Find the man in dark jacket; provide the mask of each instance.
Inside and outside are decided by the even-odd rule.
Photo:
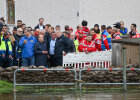
[[[18,28],[17,31],[16,35],[15,33],[14,36],[15,38],[18,43],[19,43],[20,40],[23,36],[23,29],[22,28]]]
[[[48,52],[46,43],[44,41],[44,36],[43,35],[39,35],[38,37],[38,41],[35,45],[34,47],[35,55],[35,65],[38,66],[43,66],[48,67],[47,64],[47,56]]]
[[[55,45],[55,51],[54,49],[55,53],[55,54],[57,66],[62,66],[63,56],[64,56],[69,52],[71,47],[71,42],[61,33],[63,32],[57,31],[56,30],[56,35],[57,39]]]
[[[48,58],[48,63],[50,64],[47,64],[51,67],[56,67],[57,66],[56,63],[56,59],[54,53],[55,46],[56,40],[56,34],[57,33],[53,32],[51,33],[51,37],[48,41],[48,51],[49,51],[48,55],[49,53]]]
[[[35,27],[35,31],[38,27],[38,29],[41,29],[39,30],[45,29],[45,26],[43,25],[44,19],[42,18],[39,19],[39,24]]]

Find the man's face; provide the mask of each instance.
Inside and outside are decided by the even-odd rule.
[[[91,30],[90,33],[92,35],[94,35],[95,34],[94,30]]]
[[[70,34],[70,39],[74,40],[75,38],[75,34],[73,33]]]
[[[49,27],[47,26],[45,26],[45,30],[48,32]]]
[[[25,29],[26,25],[22,25],[22,29]]]
[[[130,28],[131,28],[131,31],[134,31],[135,29],[135,28],[132,24]]]
[[[3,26],[2,30],[3,32],[7,32],[7,27],[5,26]]]
[[[52,30],[50,26],[48,29],[49,34],[50,33],[52,33]]]
[[[53,34],[52,32],[51,37],[53,40],[56,38],[56,34],[54,33]]]
[[[56,31],[60,31],[60,27],[56,27]]]
[[[86,38],[88,42],[92,41],[92,36],[87,36]]]
[[[57,32],[56,30],[56,38],[58,38],[62,35],[59,31]]]
[[[44,40],[44,36],[43,35],[39,35],[38,41],[39,40],[41,42],[45,41]]]
[[[112,29],[108,29],[107,31],[110,35],[112,33]]]
[[[30,35],[30,31],[29,33],[26,29],[24,32],[24,35],[28,37]]]
[[[17,26],[22,26],[22,22],[17,22]]]
[[[73,30],[69,30],[70,33],[73,33]]]
[[[124,23],[122,22],[120,22],[120,26],[121,28],[124,27]]]
[[[38,34],[40,33],[40,29],[36,29],[35,31],[37,35]]]
[[[113,30],[112,29],[111,35],[114,35],[116,32]]]
[[[82,31],[83,28],[80,24],[78,30],[81,31]]]
[[[40,19],[39,24],[42,25],[43,25],[44,20],[42,19]]]
[[[21,35],[23,34],[23,29],[21,28],[20,27],[17,31],[18,34]]]
[[[45,32],[47,31],[43,30],[39,33],[44,36],[45,36]]]

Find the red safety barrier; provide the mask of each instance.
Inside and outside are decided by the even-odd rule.
[[[45,69],[42,70],[47,71],[46,67]]]
[[[25,69],[20,69],[23,71],[25,71]]]
[[[92,69],[88,68],[87,71],[90,71]]]
[[[136,68],[131,68],[132,71],[136,70],[134,69]]]
[[[69,69],[65,69],[65,71],[69,71]]]
[[[109,67],[109,71],[112,71],[111,67],[110,69]]]

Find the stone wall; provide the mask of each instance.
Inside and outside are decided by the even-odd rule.
[[[68,71],[54,71],[56,72],[50,71],[40,71],[32,72],[20,71],[22,72],[18,72],[16,77],[17,77],[16,81],[18,82],[16,83],[55,83],[61,83],[74,82],[74,72]],[[121,71],[83,71],[82,74],[82,78],[83,82],[92,82],[96,83],[104,82],[108,83],[119,82],[123,82],[123,72]],[[13,67],[9,67],[4,69],[0,67],[0,80],[5,80],[11,82],[13,82],[14,69],[15,70],[19,68],[20,67],[14,66]],[[140,71],[127,71],[127,82],[140,82]],[[58,67],[54,69],[62,69],[62,67]],[[30,67],[28,68],[36,69],[36,67]],[[45,67],[38,67],[39,69],[43,69]],[[24,68],[26,67],[22,67],[20,68]],[[80,72],[77,70],[78,73],[77,74]]]

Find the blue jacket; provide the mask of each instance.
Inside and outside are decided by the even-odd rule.
[[[127,34],[128,29],[126,28],[121,28],[120,31],[121,35],[123,35]]]
[[[111,35],[105,30],[103,31],[101,36],[106,35],[109,47],[111,50]],[[101,47],[103,51],[107,49],[106,48],[104,44],[103,39],[101,41]]]
[[[31,36],[29,37],[31,38],[29,38],[25,36],[21,38],[19,44],[19,45],[21,48],[22,54],[22,58],[28,58],[34,56],[34,46],[37,41],[35,37]],[[26,44],[23,44],[24,40],[28,41],[27,42]]]

